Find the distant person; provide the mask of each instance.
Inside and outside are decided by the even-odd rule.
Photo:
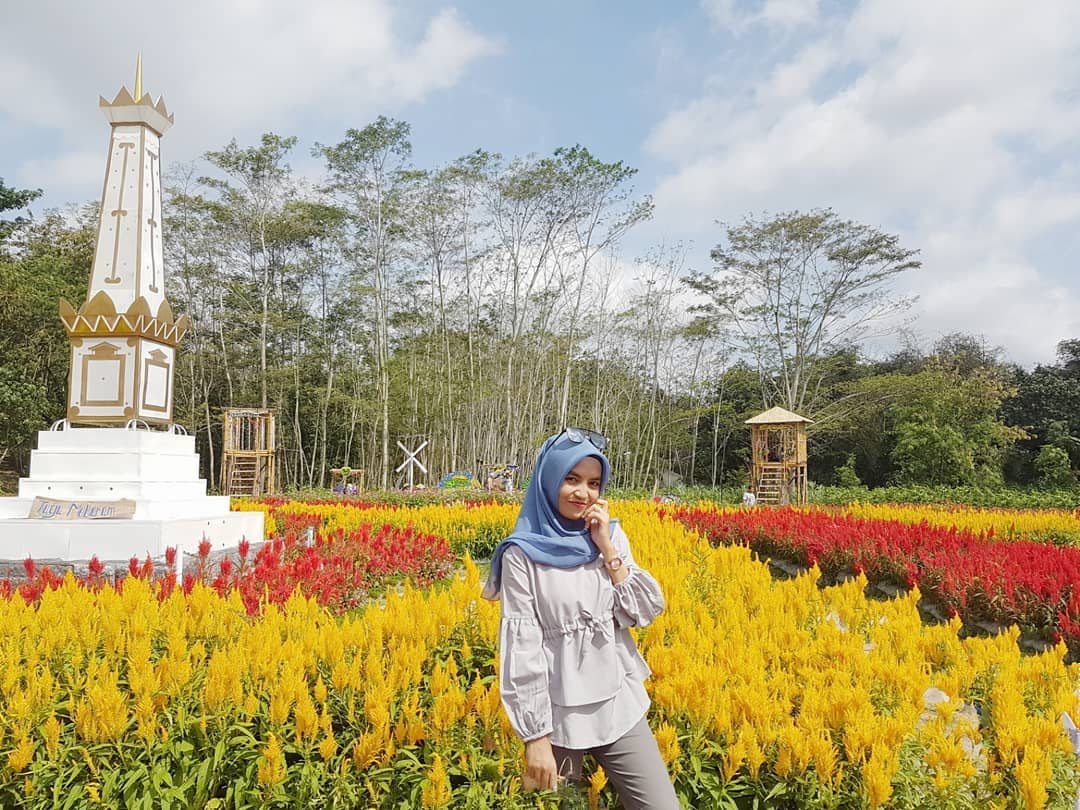
[[[678,810],[679,803],[646,716],[650,700],[643,683],[651,674],[628,628],[648,625],[662,612],[665,603],[656,579],[636,564],[621,526],[608,515],[608,503],[602,496],[610,474],[605,437],[594,431],[571,427],[543,443],[513,532],[496,548],[483,597],[502,601],[499,646],[501,697],[512,727],[525,743],[524,788],[555,789],[560,781],[582,782],[582,755],[589,753],[603,768],[626,810]]]

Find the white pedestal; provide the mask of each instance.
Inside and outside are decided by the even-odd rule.
[[[254,544],[263,541],[264,521],[262,512],[230,512],[228,496],[206,496],[206,481],[198,477],[199,463],[193,436],[113,428],[70,428],[63,431],[43,431],[38,434],[38,449],[32,452],[29,478],[20,479],[18,498],[0,498],[0,559],[43,558],[120,560],[163,556],[167,547],[194,554],[204,536],[214,549],[235,547],[243,538]],[[30,508],[35,496],[66,500],[135,500],[134,519],[90,520],[29,519]]]

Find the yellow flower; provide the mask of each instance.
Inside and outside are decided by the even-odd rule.
[[[1025,754],[1023,761],[1015,768],[1015,773],[1023,803],[1024,810],[1043,810],[1048,799],[1048,794],[1046,787],[1050,780],[1052,775],[1050,759],[1047,753],[1029,748]]]
[[[86,697],[77,702],[75,710],[75,726],[79,735],[90,742],[112,742],[118,740],[128,723],[129,718],[127,704],[124,693],[118,688],[116,673],[107,667],[94,673],[94,678],[87,684]]]
[[[47,754],[50,759],[55,758],[59,747],[59,741],[62,731],[62,726],[53,713],[46,720],[42,727],[42,734],[44,738]]]
[[[599,797],[601,792],[607,784],[607,777],[602,767],[598,765],[596,769],[591,775],[589,779],[589,787],[587,792],[590,810],[598,810],[599,806]]]
[[[665,722],[660,724],[656,730],[655,734],[658,746],[665,765],[669,766],[679,758],[681,751],[676,728],[670,724]]]
[[[280,742],[275,734],[271,733],[266,746],[263,750],[258,766],[257,776],[259,783],[265,786],[272,786],[283,782],[286,776],[286,770],[283,753]]]
[[[19,741],[8,757],[8,765],[13,772],[19,772],[25,769],[33,759],[35,747],[34,743],[27,737],[23,737]]]
[[[302,688],[296,701],[294,712],[294,717],[298,742],[312,739],[317,733],[319,729],[319,715],[306,688]]]
[[[243,690],[240,678],[240,664],[236,659],[235,650],[217,649],[212,654],[208,664],[203,696],[207,708],[216,713],[238,705],[243,698]]]
[[[975,767],[959,740],[949,737],[936,739],[926,757],[926,763],[936,770],[948,775],[972,776],[977,772]]]
[[[331,732],[321,740],[318,745],[318,749],[324,761],[329,761],[337,751],[339,745]]]
[[[421,803],[424,808],[446,808],[451,800],[451,787],[445,765],[439,754],[434,754],[432,766],[429,770],[422,788]]]
[[[758,740],[753,726],[749,722],[745,722],[740,733],[740,743],[743,749],[745,761],[751,777],[756,779],[761,767],[766,760],[766,755]]]
[[[379,734],[364,731],[354,743],[352,751],[352,759],[356,767],[362,769],[366,768],[374,761],[377,754],[383,747],[383,741]]]
[[[887,751],[883,746],[874,744],[872,747],[869,759],[862,767],[863,781],[870,810],[874,810],[885,805],[892,796],[892,779],[899,767],[898,758]]]
[[[292,706],[293,700],[292,691],[288,688],[278,688],[272,693],[269,706],[269,717],[272,723],[279,725],[284,724],[288,717]]]

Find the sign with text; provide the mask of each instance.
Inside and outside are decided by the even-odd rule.
[[[77,500],[65,500],[42,497],[38,496],[34,498],[30,511],[29,518],[33,519],[56,520],[119,519],[130,519],[134,517],[136,505],[134,500],[124,499],[105,501]]]

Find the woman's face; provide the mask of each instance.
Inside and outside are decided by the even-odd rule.
[[[594,457],[585,457],[567,474],[559,490],[558,511],[562,517],[569,520],[580,520],[586,509],[599,498],[602,475],[602,468],[599,460]]]

